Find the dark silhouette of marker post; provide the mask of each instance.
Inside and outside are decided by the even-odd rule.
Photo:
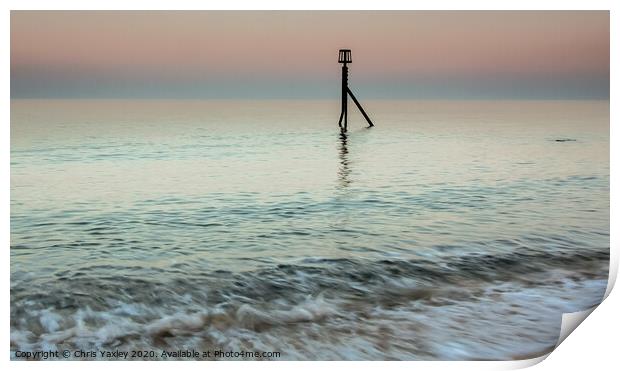
[[[347,94],[350,96],[368,123],[370,128],[374,126],[372,122],[348,86],[348,70],[347,63],[352,63],[351,54],[351,49],[340,49],[338,62],[343,64],[342,69],[342,85],[341,108],[341,113],[339,121],[339,125],[342,132],[347,132]],[[344,126],[342,125],[343,121],[344,117]]]

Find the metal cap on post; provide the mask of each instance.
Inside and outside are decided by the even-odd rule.
[[[351,54],[351,50],[349,49],[340,49],[339,51],[339,55],[338,62],[341,63],[352,63]]]

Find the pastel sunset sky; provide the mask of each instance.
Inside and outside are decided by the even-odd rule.
[[[330,98],[339,96],[340,66],[337,62],[338,48],[352,48],[351,87],[363,98],[493,99],[609,99],[609,12],[605,11],[460,11],[440,12],[418,11],[381,12],[371,11],[249,11],[245,12],[223,11],[11,11],[11,98]]]

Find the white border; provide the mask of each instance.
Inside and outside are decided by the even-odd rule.
[[[182,0],[168,1],[153,0],[149,1],[112,0],[80,1],[75,0],[47,1],[42,0],[22,1],[9,0],[4,2],[8,6],[2,16],[3,31],[2,46],[3,65],[2,116],[4,120],[0,130],[0,149],[3,158],[0,167],[4,185],[1,190],[2,200],[1,206],[3,222],[0,234],[4,242],[2,299],[2,335],[0,349],[5,349],[2,361],[8,367],[17,369],[46,368],[62,370],[83,369],[85,365],[90,369],[104,369],[110,367],[127,369],[142,365],[154,370],[174,368],[244,368],[249,367],[266,370],[294,367],[301,370],[335,366],[316,362],[252,362],[219,362],[206,364],[201,362],[152,362],[148,364],[95,362],[9,362],[9,321],[10,309],[9,290],[10,270],[9,257],[10,235],[10,181],[9,155],[10,151],[10,15],[9,10],[64,9],[82,9],[86,10],[105,9],[143,9],[148,10],[165,9],[326,9],[330,10],[347,9],[367,9],[372,10],[393,9],[442,10],[530,10],[611,10],[611,66],[618,65],[618,47],[612,42],[617,40],[618,31],[616,11],[618,2],[598,0],[582,1],[545,1],[541,0],[501,1],[458,1],[454,0],[418,1],[404,1],[384,0],[380,2],[358,1],[354,3],[337,0],[298,1],[294,2],[266,0],[260,2],[229,0],[223,2]],[[617,362],[616,343],[620,302],[617,293],[612,295],[555,351],[549,355],[549,360],[535,367],[550,370],[574,370],[596,365],[595,369],[611,369]],[[442,369],[486,370],[519,368],[535,364],[546,357],[532,360],[511,362],[416,362],[405,364],[401,362],[340,362],[336,367],[348,369],[367,369],[378,367],[389,369],[412,367],[431,370]],[[618,185],[617,165],[619,143],[617,131],[612,123],[610,130],[611,178],[611,234],[612,260],[610,275],[614,281],[617,274],[618,258],[617,216],[618,202],[613,191]],[[611,72],[610,119],[615,124],[618,110],[617,99],[614,91],[617,81],[613,66]]]

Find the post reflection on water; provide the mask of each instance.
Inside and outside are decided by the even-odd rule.
[[[339,158],[338,181],[338,189],[347,189],[352,182],[350,176],[351,170],[349,166],[350,162],[348,154],[347,139],[346,133],[341,133],[339,137],[340,141],[339,152]]]

